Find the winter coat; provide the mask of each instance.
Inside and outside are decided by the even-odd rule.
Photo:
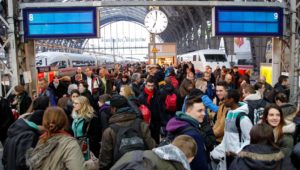
[[[283,115],[286,121],[287,117],[288,117],[289,120],[292,121],[296,115],[297,111],[297,107],[293,104],[289,103],[286,103],[280,106],[280,107],[283,113]]]
[[[276,83],[273,90],[275,90],[275,95],[274,96],[275,98],[276,94],[281,93],[282,93],[286,94],[287,98],[288,99],[289,99],[290,93],[290,89],[285,87],[282,85],[278,83]]]
[[[20,96],[15,96],[13,97],[17,97],[18,103],[15,105],[11,107],[16,107],[14,108],[18,109],[18,113],[21,115],[25,113],[26,113],[32,102],[31,98],[29,97],[27,92],[24,91]],[[18,108],[17,104],[18,106],[19,104],[19,110]]]
[[[140,95],[141,91],[140,86],[138,84],[132,83],[130,85],[132,89],[135,94],[136,98],[137,97]]]
[[[49,97],[50,105],[52,106],[56,106],[56,102],[55,98],[54,93],[51,88],[48,87],[48,88],[43,91],[43,92],[39,94],[39,98],[41,96],[45,96]]]
[[[290,156],[293,148],[294,144],[293,136],[295,131],[295,124],[294,122],[290,122],[284,126],[282,130],[283,134],[283,135],[276,143],[285,156],[285,157],[282,163],[282,169],[287,169],[291,170],[294,168],[291,162]],[[286,119],[285,122],[286,124]]]
[[[4,143],[3,143],[7,136],[7,131],[10,125],[14,122],[14,118],[10,107],[9,104],[9,103],[6,99],[2,98],[0,98],[0,140],[4,146]]]
[[[152,165],[154,165],[155,166],[151,169],[149,168],[148,170],[190,170],[190,166],[188,161],[186,157],[182,151],[178,148],[175,146],[171,144],[168,145],[156,148],[152,150],[148,150],[143,152],[143,160],[148,161],[150,161]],[[118,161],[116,163],[111,169],[112,170],[118,170],[131,161],[135,161],[131,159],[136,155],[137,151],[133,151],[128,153],[127,153]]]
[[[236,125],[236,119],[239,114],[243,112],[248,115],[248,105],[244,103],[240,102],[239,105],[240,107],[234,110],[229,110],[226,117],[225,128],[225,133],[222,141],[211,153],[212,157],[215,159],[220,159],[225,156],[225,152],[229,152],[230,151],[236,153],[240,152],[242,148],[250,143],[250,131],[253,125],[252,126],[251,120],[246,116],[242,116],[240,119],[241,137],[241,141],[240,143],[239,134]]]
[[[295,144],[299,142],[300,142],[300,116],[296,116],[294,119],[294,124],[295,122],[296,127],[294,135],[294,142]]]
[[[4,148],[3,154],[2,161],[4,168],[4,169],[11,170],[24,170],[29,169],[26,165],[25,152],[26,154],[27,149],[34,147],[35,147],[38,141],[40,133],[38,128],[36,124],[33,123],[21,118],[21,119],[16,120],[10,127],[7,132],[8,136],[5,143]]]
[[[116,143],[116,135],[112,128],[110,127],[109,127],[104,130],[102,137],[102,145],[100,151],[99,159],[99,163],[100,169],[106,170],[111,168],[114,162],[113,161],[114,146]],[[121,108],[114,114],[112,116],[109,120],[109,124],[116,124],[120,126],[128,126],[132,124],[136,118],[136,116],[133,112],[133,110],[129,107],[123,107],[125,108]],[[144,141],[147,146],[148,150],[154,148],[156,144],[154,140],[152,138],[149,129],[148,125],[143,122],[141,124],[141,133],[142,131]]]
[[[72,123],[72,129],[75,138],[78,138],[86,135],[89,139],[90,151],[92,151],[95,156],[99,155],[100,146],[101,136],[100,137],[101,131],[101,126],[100,122],[101,122],[99,117],[95,115],[91,120],[89,120],[81,118],[75,118]]]
[[[293,164],[295,167],[295,168],[300,169],[300,144],[299,142],[294,146],[291,156],[291,160]]]
[[[169,121],[167,125],[166,130],[170,133],[174,133],[179,130],[187,127],[190,126],[196,128],[186,131],[184,134],[189,136],[193,138],[196,142],[198,147],[197,152],[193,160],[190,164],[192,170],[208,170],[208,159],[207,157],[204,139],[199,130],[197,130],[199,127],[199,122],[193,118],[186,114],[181,112],[176,112],[176,116]]]
[[[100,77],[98,77],[98,87],[99,85],[98,91],[98,95],[100,96],[104,94],[112,94],[112,93],[114,82],[112,79],[108,78],[108,76],[105,77],[106,81],[106,89],[105,86]]]
[[[79,83],[76,79],[76,77],[77,73],[71,77],[71,83],[74,84],[78,84]],[[81,73],[81,74],[82,79],[80,80],[86,81],[87,77],[84,73]]]
[[[260,170],[279,170],[280,168],[281,163],[284,157],[284,155],[280,150],[275,148],[271,146],[258,144],[251,144],[246,146],[245,146],[241,152],[239,152],[238,156],[231,164],[229,170],[255,170],[253,169]]]
[[[268,102],[261,98],[261,96],[259,92],[257,90],[255,94],[251,94],[247,96],[244,98],[244,102],[248,104],[249,112],[248,117],[249,115],[249,117],[252,122],[252,123],[257,119],[254,114],[255,109],[264,108],[269,104]]]
[[[33,170],[63,170],[67,169],[74,170],[85,170],[84,164],[84,160],[81,149],[78,144],[76,140],[72,137],[64,134],[57,134],[49,139],[44,144],[40,142],[38,144],[34,149],[29,149],[26,154],[26,164]]]
[[[168,120],[167,114],[165,113],[165,109],[162,103],[163,103],[162,99],[161,98],[160,93],[159,91],[155,89],[154,92],[152,99],[150,101],[150,106],[147,102],[147,99],[148,95],[143,91],[138,98],[139,103],[140,102],[141,106],[142,104],[148,107],[151,113],[151,117],[150,128],[152,137],[154,138],[157,143],[159,142],[159,138],[160,132],[159,134],[160,128],[161,127],[165,127],[166,124]]]
[[[143,119],[143,117],[142,113],[139,108],[140,104],[139,106],[139,102],[138,99],[134,96],[130,96],[132,97],[128,97],[128,103],[130,107],[131,107],[135,114],[136,114],[137,118]]]
[[[110,109],[110,105],[105,103],[105,104],[101,106],[97,114],[98,117],[100,117],[101,125],[101,136],[102,138],[102,134],[104,131],[109,125],[109,120],[112,115]]]
[[[214,84],[213,86],[213,82],[212,84],[209,80],[209,82],[207,82],[207,89],[206,94],[212,101],[215,95],[214,91],[215,89]]]
[[[59,81],[59,83],[57,87],[56,88],[54,84],[52,81],[49,85],[49,87],[52,91],[55,97],[56,104],[57,102],[58,104],[58,100],[65,94],[67,94],[68,88],[67,84],[63,83],[64,82]]]
[[[213,127],[213,129],[217,142],[221,143],[224,135],[225,123],[225,121],[226,115],[229,109],[223,104],[223,102],[218,103],[220,104],[218,108],[218,111],[216,115],[216,119],[215,123]]]

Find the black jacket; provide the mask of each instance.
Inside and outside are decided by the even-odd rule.
[[[286,94],[286,95],[289,100],[290,93],[290,89],[285,87],[282,85],[278,83],[276,83],[274,87],[275,93],[274,97],[277,95],[275,94],[282,93]]]
[[[86,133],[88,138],[89,138],[90,149],[96,157],[97,155],[98,157],[100,149],[101,135],[101,122],[99,117],[95,114],[97,116],[93,117],[90,121],[85,121],[85,122],[83,126],[83,131],[84,135]]]
[[[258,99],[260,100],[246,100],[246,102],[248,105],[249,110],[249,114],[248,115],[252,123],[254,123],[255,115],[254,116],[254,111],[255,109],[264,108],[269,104],[266,100],[262,99]]]
[[[255,144],[251,144],[246,146],[245,146],[242,151],[238,154],[238,157],[234,160],[230,166],[229,170],[273,170],[280,169],[281,162],[284,157],[284,155],[280,150],[270,146],[264,145]]]
[[[7,131],[10,125],[14,122],[14,118],[10,107],[9,104],[9,103],[6,99],[2,98],[0,98],[0,141],[3,142],[7,136]]]
[[[20,97],[18,101],[19,102],[20,100],[20,109],[19,114],[21,115],[25,113],[26,113],[26,112],[30,106],[32,102],[32,99],[29,97],[27,92],[23,92],[19,97]],[[12,105],[13,108],[16,108],[16,105]],[[13,95],[12,98],[14,98],[17,96]]]
[[[140,86],[134,83],[131,83],[131,85],[132,89],[135,94],[136,98],[137,97],[140,95],[141,91]]]
[[[4,148],[2,161],[4,168],[4,169],[11,170],[24,170],[29,169],[26,165],[25,152],[26,154],[27,149],[32,148],[30,147],[35,147],[38,141],[40,133],[38,130],[30,126],[26,123],[24,119],[18,119],[8,130],[8,135]]]
[[[147,99],[148,95],[143,91],[138,98],[138,100],[140,103],[140,105],[144,105],[148,107],[151,113],[151,117],[150,128],[152,137],[154,138],[157,143],[159,143],[160,128],[163,127],[165,127],[168,120],[168,118],[165,112],[163,104],[162,105],[163,101],[161,99],[160,93],[159,91],[155,89],[154,92],[154,94],[150,101],[150,104],[147,103]]]
[[[58,86],[57,87],[56,89],[52,81],[49,85],[49,88],[51,88],[55,97],[56,104],[57,102],[58,104],[58,100],[65,94],[67,94],[68,89],[68,85],[65,83],[61,81],[60,81]]]

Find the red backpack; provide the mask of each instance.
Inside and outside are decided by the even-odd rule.
[[[172,94],[168,95],[167,94],[165,101],[166,110],[168,111],[172,111],[172,112],[176,111],[177,107],[177,97],[175,93]]]
[[[147,106],[145,105],[140,105],[139,108],[140,112],[141,111],[143,118],[144,121],[148,124],[150,124],[151,118],[151,112]]]

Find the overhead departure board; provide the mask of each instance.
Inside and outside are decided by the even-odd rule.
[[[81,38],[98,37],[99,23],[99,17],[97,12],[97,8],[93,7],[84,7],[80,8],[76,7],[77,8],[27,8],[23,10],[24,25],[25,37],[27,39],[55,38]]]
[[[283,8],[275,7],[267,7],[269,8],[263,7],[215,7],[212,11],[212,25],[213,35],[218,36],[283,36],[283,21],[284,17],[283,12]]]

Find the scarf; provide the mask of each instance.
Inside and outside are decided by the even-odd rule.
[[[150,105],[151,98],[153,97],[154,91],[151,91],[146,88],[144,88],[144,92],[146,93],[148,97],[147,98],[147,103]]]

